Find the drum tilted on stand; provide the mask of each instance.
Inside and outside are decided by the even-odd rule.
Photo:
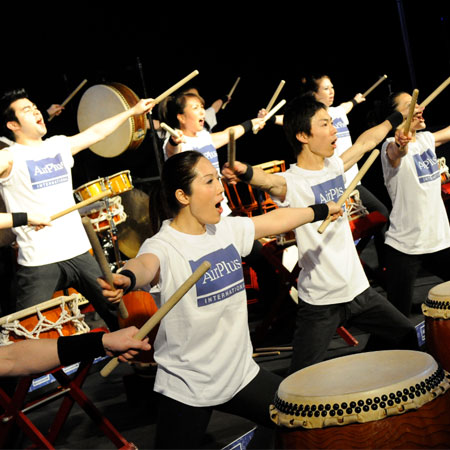
[[[445,370],[450,371],[450,282],[445,282],[437,285],[430,289],[426,302],[422,305],[422,309],[425,319],[425,339],[427,351],[440,363]]]
[[[287,377],[280,385],[270,410],[271,418],[279,427],[278,448],[448,448],[450,444],[450,377],[429,354],[415,351],[397,350],[363,353],[341,357],[310,366]]]

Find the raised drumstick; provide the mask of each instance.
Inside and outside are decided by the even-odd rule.
[[[63,103],[60,105],[64,107],[76,94],[86,83],[88,79],[84,79],[79,85],[63,102]],[[53,115],[49,117],[48,121],[50,121],[56,116],[54,115]]]
[[[67,214],[71,212],[82,208],[88,205],[104,198],[104,197],[111,196],[113,192],[109,189],[106,190],[90,198],[76,204],[50,217],[52,221]]]
[[[235,139],[234,129],[230,128],[229,132],[228,153],[228,160],[229,166],[232,170],[234,168],[235,156],[236,152]]]
[[[155,99],[154,100],[155,105],[162,101],[163,100],[186,83],[199,74],[199,70],[195,70],[164,92]]]
[[[281,80],[276,90],[268,104],[266,108],[266,111],[269,112],[273,106],[281,91],[284,86],[285,82],[284,80]]]
[[[425,107],[445,89],[450,83],[450,77],[449,77],[430,94],[420,105],[421,107]]]
[[[286,100],[283,99],[262,119],[264,123],[265,122],[267,121],[280,109],[285,105],[286,101]],[[255,125],[253,128],[253,132],[256,134],[259,129],[259,125]]]
[[[85,229],[93,250],[96,259],[100,266],[102,272],[105,279],[112,288],[114,288],[114,284],[112,274],[109,266],[98,239],[89,217],[83,217],[82,222]],[[124,319],[128,318],[128,312],[125,305],[121,299],[119,306],[119,312],[122,318]]]
[[[160,123],[161,128],[162,128],[173,136],[175,137],[179,137],[176,131],[171,127],[165,123],[163,122]]]
[[[359,182],[373,163],[379,154],[379,150],[374,149],[367,159],[357,174],[341,196],[336,203],[341,207],[353,191]],[[322,222],[317,231],[321,234],[323,233],[331,221],[331,216]]]
[[[404,135],[408,135],[410,128],[411,123],[414,113],[415,107],[417,102],[418,94],[420,92],[416,88],[413,92],[407,118],[405,122],[405,124],[403,128]],[[404,146],[399,149],[404,150]]]
[[[365,97],[371,92],[380,84],[386,79],[387,79],[387,75],[384,75],[378,79],[378,81],[373,84],[363,95],[363,97]]]
[[[230,91],[228,95],[228,96],[230,99],[232,95],[238,84],[240,80],[240,77],[238,77],[235,82]],[[223,104],[221,109],[225,109],[225,108],[228,103],[229,102],[227,102]]]
[[[156,312],[139,330],[134,337],[136,339],[143,340],[150,332],[165,316],[181,299],[204,274],[210,269],[211,265],[208,261],[204,261],[191,275],[175,292]],[[116,356],[106,364],[104,368],[100,372],[103,377],[108,376],[120,362]]]

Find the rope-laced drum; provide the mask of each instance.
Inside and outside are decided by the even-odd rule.
[[[438,364],[431,355],[422,352],[397,350],[364,353],[341,357],[310,366],[287,377],[280,385],[270,410],[271,418],[280,428],[281,448],[416,448],[447,447],[450,443],[450,377]],[[436,435],[437,442],[433,441],[435,432],[440,431]]]

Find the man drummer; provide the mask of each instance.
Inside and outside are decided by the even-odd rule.
[[[318,225],[306,225],[295,230],[301,270],[298,280],[299,301],[293,343],[294,351],[289,371],[293,372],[323,360],[330,342],[339,326],[351,323],[383,340],[397,348],[417,348],[417,338],[413,324],[382,296],[370,287],[356,250],[347,217],[341,217],[321,234],[317,232]],[[336,143],[336,131],[326,107],[311,96],[303,96],[292,101],[286,108],[284,116],[284,127],[287,138],[294,150],[297,161],[288,171],[276,175],[235,161],[234,171],[224,167],[222,174],[232,182],[237,182],[236,174],[244,181],[278,198],[283,206],[303,206],[338,199],[345,190],[345,170],[353,165],[368,151],[374,148],[393,127],[401,123],[404,117],[399,111],[380,124],[364,132],[346,152],[339,156],[334,154]]]
[[[28,99],[24,89],[6,92],[0,100],[1,133],[15,143],[2,151],[0,171],[0,191],[8,212],[20,211],[37,212],[50,216],[66,209],[74,204],[71,169],[74,163],[74,155],[107,137],[132,116],[144,114],[152,109],[155,103],[150,99],[143,99],[130,109],[104,120],[73,136],[55,136],[44,140],[47,129],[42,115],[34,103]],[[78,212],[74,211],[55,220],[51,226],[38,231],[20,226],[13,229],[18,245],[18,268],[16,276],[17,291],[16,310],[22,309],[50,299],[57,290],[73,287],[88,299],[110,329],[118,329],[116,315],[108,307],[96,280],[101,274],[100,268],[89,251],[91,247]]]

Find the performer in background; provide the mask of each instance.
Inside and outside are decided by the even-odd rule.
[[[410,127],[410,134],[406,137],[401,126],[393,137],[388,138],[383,145],[381,157],[385,184],[393,205],[390,217],[390,226],[386,233],[387,289],[388,299],[403,313],[409,316],[411,312],[415,281],[421,265],[444,281],[450,280],[450,268],[448,263],[450,256],[450,232],[449,221],[442,197],[441,188],[441,176],[435,148],[450,141],[450,126],[435,132],[424,131],[426,127],[423,110],[419,110],[412,119]],[[393,93],[389,100],[390,111],[401,110],[411,104],[411,95],[405,92]]]
[[[186,151],[166,159],[161,176],[162,198],[173,218],[164,222],[160,231],[143,244],[136,258],[127,261],[121,273],[113,274],[116,290],[100,279],[105,295],[112,301],[119,301],[123,292],[159,282],[161,290],[161,304],[165,303],[205,259],[211,263],[211,267],[202,278],[161,321],[154,344],[155,352],[154,357],[158,367],[154,388],[159,395],[156,442],[155,448],[198,448],[214,408],[242,416],[265,426],[273,426],[267,409],[282,378],[259,367],[252,357],[252,347],[249,334],[246,293],[240,258],[251,251],[255,239],[289,230],[311,221],[323,219],[332,213],[335,220],[343,211],[332,202],[316,207],[278,209],[252,218],[223,216],[221,205],[224,190],[215,167],[200,152]]]
[[[71,169],[74,163],[74,155],[106,137],[132,116],[148,112],[154,106],[151,99],[143,99],[132,108],[103,121],[74,136],[55,136],[44,140],[47,129],[42,115],[35,104],[29,100],[25,91],[22,89],[6,92],[0,99],[0,107],[2,134],[15,143],[2,151],[3,166],[0,171],[0,191],[8,212],[26,211],[30,214],[39,213],[51,216],[66,209],[74,204]],[[20,310],[51,298],[55,291],[69,287],[75,288],[89,300],[110,329],[118,328],[116,315],[111,311],[102,295],[96,280],[101,273],[99,266],[89,251],[90,245],[77,210],[54,221],[51,226],[37,232],[27,227],[17,227],[13,229],[18,244],[17,297],[16,309]]]

